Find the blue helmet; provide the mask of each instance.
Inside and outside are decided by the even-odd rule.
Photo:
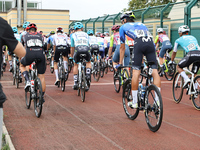
[[[12,27],[12,29],[14,33],[18,33],[18,31],[17,27]]]
[[[81,22],[78,22],[74,23],[74,30],[83,28],[83,24]]]
[[[93,34],[93,30],[88,30],[87,33],[88,35]]]
[[[26,22],[28,21],[24,22],[23,27],[24,28],[26,28],[30,23],[31,22]]]

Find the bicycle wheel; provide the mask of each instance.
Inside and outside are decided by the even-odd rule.
[[[105,69],[105,74],[109,73],[108,72],[108,64],[106,62],[105,66],[106,64]]]
[[[31,105],[31,91],[30,90],[26,92],[25,90],[25,100],[27,109],[29,109]]]
[[[36,79],[34,81],[34,88],[36,96],[34,99],[34,107],[35,113],[38,118],[41,116],[42,110],[42,106],[43,108],[42,103],[43,103],[42,100],[42,85],[40,80],[37,76]]]
[[[194,79],[195,88],[194,88],[196,91],[196,93],[192,95],[191,94],[192,102],[194,106],[197,110],[200,110],[200,76],[196,76]]]
[[[81,94],[81,98],[83,103],[85,100],[85,93],[86,81],[85,72],[86,71],[82,70],[81,84],[80,88]]]
[[[100,63],[100,75],[102,79],[104,75],[104,65],[102,61]]]
[[[125,113],[129,119],[133,120],[136,119],[139,113],[139,108],[135,109],[132,108],[128,106],[128,102],[131,101],[132,101],[131,85],[131,79],[128,79],[124,84],[123,89],[122,100],[123,106]]]
[[[53,73],[54,72],[54,68],[53,68],[51,63],[53,58],[53,56],[51,56],[50,61],[50,72]]]
[[[119,77],[118,72],[117,74],[114,68],[114,73],[113,77],[114,81],[114,87],[116,92],[119,93],[120,89],[121,85],[120,87],[120,75]]]
[[[123,86],[125,82],[130,78],[128,70],[125,68],[123,70],[123,80],[122,84]]]
[[[159,90],[156,86],[152,84],[148,88],[145,95],[145,114],[146,122],[148,126],[151,131],[156,132],[160,127],[162,122],[163,112],[163,106],[161,94]]]
[[[174,75],[176,72],[176,65],[174,64],[170,65],[168,65],[168,72],[164,72],[164,74],[167,80],[170,81],[173,79]]]
[[[65,89],[65,80],[66,80],[65,76],[66,78],[65,74],[65,70],[63,64],[61,70],[62,70],[60,74],[61,76],[61,80],[60,78],[61,84],[61,88],[64,93]]]
[[[98,62],[94,62],[94,69],[93,76],[95,81],[98,82],[100,77],[100,67]]]
[[[17,65],[16,69],[15,80],[16,84],[16,88],[20,87],[19,86],[19,69]]]
[[[184,84],[182,76],[177,72],[174,77],[173,82],[173,83],[172,87],[173,85],[172,90],[173,94],[173,98],[176,103],[179,103],[181,101],[183,94],[183,82]]]
[[[79,70],[77,76],[77,80],[78,86],[77,95],[80,96],[80,89],[79,76]]]

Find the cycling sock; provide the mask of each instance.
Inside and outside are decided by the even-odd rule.
[[[55,69],[55,72],[56,80],[58,80],[58,69]]]
[[[11,68],[12,66],[12,60],[9,60],[9,64]]]
[[[74,74],[74,85],[77,84],[77,79],[78,75],[76,74]]]
[[[132,91],[133,104],[136,104],[137,102],[137,96],[138,90],[132,90]]]
[[[64,69],[67,70],[68,70],[68,62],[66,61],[64,61]]]
[[[185,71],[183,71],[179,74],[184,78],[184,81],[188,80],[190,78],[186,75]]]
[[[51,67],[55,66],[54,65],[54,61],[51,61]]]
[[[26,81],[29,81],[28,71],[25,71],[22,73]]]
[[[160,100],[159,99],[157,93],[155,91],[155,98],[156,102]],[[159,86],[158,88],[161,93],[161,88]]]

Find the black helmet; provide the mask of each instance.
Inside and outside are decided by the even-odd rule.
[[[133,12],[129,12],[131,13],[123,13],[120,18],[120,20],[123,20],[125,18],[131,18],[135,19],[135,16]]]

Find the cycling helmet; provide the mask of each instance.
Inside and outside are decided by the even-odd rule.
[[[69,31],[75,30],[74,29],[74,28],[70,28]]]
[[[105,36],[109,36],[109,33],[108,32],[104,32]]]
[[[28,25],[26,29],[27,30],[32,29],[30,28],[35,28],[37,31],[37,27],[36,24],[32,23]]]
[[[162,28],[158,28],[157,31],[159,33],[163,33],[163,29]]]
[[[88,35],[93,34],[93,30],[88,30],[87,33]]]
[[[30,23],[31,22],[26,22],[28,21],[24,22],[23,27],[24,28],[26,28]]]
[[[117,30],[121,27],[118,25],[112,25],[114,26],[110,29],[113,31],[113,30]]]
[[[83,28],[83,24],[81,22],[78,22],[74,23],[74,30]]]
[[[50,34],[55,34],[55,31],[51,31]]]
[[[43,31],[39,31],[40,34],[43,34]]]
[[[12,27],[12,29],[14,33],[18,33],[18,31],[17,27]]]
[[[98,37],[100,37],[101,34],[102,33],[97,31],[95,35]]]
[[[180,33],[189,32],[190,30],[190,29],[187,25],[183,25],[178,28],[178,33]]]
[[[135,19],[135,16],[133,12],[129,12],[131,13],[122,13],[120,19],[121,20],[123,20],[125,18],[131,18]]]
[[[102,33],[101,32],[100,37],[104,38],[106,36]]]
[[[58,27],[57,29],[56,27],[56,32],[60,31],[63,32],[63,28],[62,27]]]

